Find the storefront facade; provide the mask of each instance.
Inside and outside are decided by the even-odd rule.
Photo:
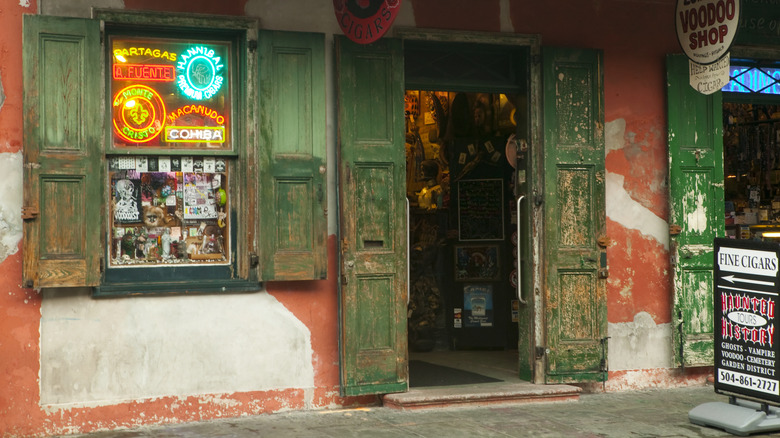
[[[0,276],[7,292],[0,299],[0,358],[5,377],[0,394],[3,436],[35,436],[306,409],[321,409],[377,403],[377,394],[407,390],[407,359],[428,322],[439,329],[432,348],[517,348],[520,379],[536,383],[581,382],[611,391],[703,383],[711,369],[706,282],[706,243],[682,240],[694,232],[705,241],[723,233],[723,162],[706,163],[722,137],[721,94],[703,98],[689,90],[674,94],[681,75],[667,55],[682,53],[673,29],[674,2],[578,2],[532,5],[510,0],[482,2],[387,1],[394,20],[387,33],[369,46],[347,39],[328,1],[245,1],[230,3],[125,1],[8,2],[0,21],[0,164],[6,177],[0,209]],[[714,190],[704,225],[689,212],[676,170],[708,165],[707,178],[686,180]],[[458,100],[471,111],[483,101],[492,127],[489,137],[451,134]],[[441,296],[427,321],[415,291],[433,289]],[[690,137],[694,162],[676,167],[675,142]],[[771,59],[771,47],[748,48],[748,39],[738,50],[750,59]],[[429,241],[436,240],[437,262],[424,258]],[[438,160],[436,172],[426,174],[425,164]],[[704,106],[675,111],[701,98]]]

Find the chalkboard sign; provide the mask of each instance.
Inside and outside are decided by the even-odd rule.
[[[481,179],[479,180],[467,180],[459,181],[458,188],[459,236],[460,240],[504,240],[504,214],[503,179]]]
[[[715,239],[715,278],[714,317],[715,389],[780,403],[780,390],[777,361],[780,351],[774,335],[775,312],[779,293],[778,261],[780,257],[780,244],[747,240]]]

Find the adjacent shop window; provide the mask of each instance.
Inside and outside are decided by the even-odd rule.
[[[170,266],[230,263],[230,169],[232,157],[209,155],[211,151],[231,151],[231,42],[220,41],[162,38],[137,38],[110,36],[110,84],[111,150],[147,151],[155,153],[140,155],[110,155],[108,161],[108,188],[111,198],[108,211],[110,224],[109,267]],[[180,156],[181,151],[193,152]]]

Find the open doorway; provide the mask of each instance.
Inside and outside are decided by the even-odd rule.
[[[518,130],[518,118],[526,112],[517,108],[525,100],[514,93],[468,92],[462,91],[407,89],[405,94],[407,194],[409,202],[409,277],[408,342],[410,358],[410,387],[482,383],[518,379],[518,368],[517,229],[515,168],[517,164],[515,137]]]

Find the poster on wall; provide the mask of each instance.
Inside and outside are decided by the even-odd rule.
[[[780,244],[748,240],[715,239],[715,276],[714,319],[715,389],[780,403],[780,390],[777,359],[779,353],[775,335],[775,311],[780,291],[778,273],[778,262],[780,258]]]
[[[492,285],[486,284],[480,284],[478,285],[465,285],[463,289],[464,293],[463,324],[466,327],[493,327],[493,289]]]

